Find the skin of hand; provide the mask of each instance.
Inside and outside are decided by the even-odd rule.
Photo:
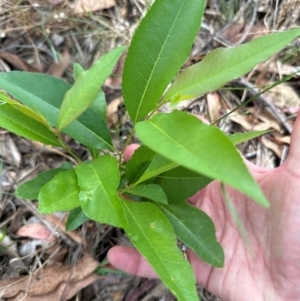
[[[300,112],[294,125],[288,158],[281,166],[275,169],[262,168],[247,162],[248,167],[256,180],[259,184],[270,203],[270,208],[266,209],[257,204],[252,200],[227,186],[226,189],[245,227],[250,243],[250,248],[246,245],[237,228],[227,208],[221,193],[220,183],[214,181],[194,196],[189,199],[190,203],[207,213],[212,219],[216,227],[217,238],[224,249],[225,257],[225,264],[223,268],[215,268],[200,260],[191,250],[187,250],[187,256],[195,271],[197,282],[224,301],[287,301],[300,300]],[[117,268],[129,273],[144,277],[153,278],[157,276],[147,262],[135,249],[121,246],[115,246],[108,253],[108,260]],[[138,145],[129,145],[124,154],[124,160],[129,159]]]

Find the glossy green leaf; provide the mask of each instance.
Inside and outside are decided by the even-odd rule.
[[[53,169],[42,172],[35,177],[35,178],[20,185],[16,190],[15,194],[20,198],[31,200],[37,200],[39,195],[39,193],[42,187],[49,182],[52,178],[58,174],[63,171],[65,171],[65,169],[61,168],[55,168],[57,169]]]
[[[134,123],[140,120],[155,108],[170,81],[172,80],[189,55],[192,44],[199,29],[206,0],[156,0],[144,18],[140,23],[133,38],[125,61],[123,77],[123,94],[125,104],[130,116]]]
[[[137,149],[134,152],[130,160],[127,162],[126,167],[126,177],[129,183],[130,184],[134,182],[140,178],[140,177],[148,167],[151,162],[151,161],[156,154],[151,150],[145,146],[142,145]]]
[[[13,106],[8,104],[4,103],[0,105],[0,127],[1,127],[16,134],[32,140],[38,141],[43,143],[47,145],[61,146],[55,135],[53,131],[52,131],[44,124],[39,122],[21,111]]]
[[[120,177],[117,160],[110,155],[105,155],[98,158],[89,164],[83,163],[77,166],[76,173],[78,180],[78,184],[80,188],[80,195],[79,195],[81,206],[85,214],[91,219],[101,223],[106,223],[118,227],[124,227],[127,223],[124,213],[122,202],[118,195],[117,190],[120,181]]]
[[[224,253],[222,248],[216,239],[216,230],[214,224],[211,219],[207,214],[182,200],[180,201],[169,201],[169,205],[158,205],[171,223],[174,229],[176,235],[184,244],[190,248],[204,261],[216,267],[223,267],[224,263]]]
[[[177,247],[176,243],[176,239],[173,228],[167,219],[156,205],[150,203],[124,202],[125,211],[128,219],[128,226],[124,229],[132,243],[147,260],[165,284],[180,301],[198,301],[198,298],[195,287],[195,279],[193,271],[187,260],[185,260],[181,252]]]
[[[0,72],[0,87],[15,98],[33,110],[41,113],[49,122],[53,126],[57,127],[57,123],[59,111],[62,101],[66,93],[72,86],[61,79],[47,75],[35,73],[14,71],[8,73]],[[94,110],[88,108],[77,120],[73,122],[62,131],[88,147],[99,149],[113,149],[110,136],[106,122],[104,122]]]
[[[192,196],[207,185],[213,180],[200,174],[190,170],[183,167],[178,167],[158,175],[153,183],[159,184],[165,192],[167,196],[168,200],[176,201],[179,200],[183,200],[187,198]]]
[[[85,70],[80,64],[76,63],[74,65],[74,76],[75,80],[78,79],[79,75],[85,71]]]
[[[250,71],[259,63],[264,61],[277,52],[298,36],[300,35],[300,28],[289,30],[285,32],[279,32],[270,34],[253,40],[248,43],[232,48],[221,48],[211,51],[201,62],[186,69],[176,78],[173,84],[167,92],[163,101],[170,101],[174,102],[199,96],[211,91],[218,89],[228,82],[241,76]]]
[[[171,161],[160,155],[155,155],[155,156],[147,168],[144,172],[134,184],[136,185],[140,183],[155,177],[156,176],[162,173],[172,169],[178,166],[178,164]]]
[[[72,231],[76,229],[80,226],[86,221],[90,219],[83,213],[81,206],[76,208],[72,209],[69,213],[66,225],[66,231]]]
[[[44,117],[41,114],[34,111],[28,107],[19,102],[12,99],[7,96],[4,92],[0,91],[0,101],[2,101],[4,103],[8,104],[22,113],[27,116],[42,124],[48,128],[52,131],[51,127]]]
[[[265,134],[269,132],[269,130],[265,130],[267,131],[253,131],[242,133],[238,133],[232,134],[227,136],[230,141],[235,145],[239,144],[252,139],[260,136]]]
[[[140,140],[147,146],[163,156],[187,168],[213,179],[217,179],[237,189],[255,200],[260,204],[264,206],[269,206],[268,202],[259,187],[250,174],[240,155],[234,146],[223,132],[216,127],[205,124],[195,117],[184,112],[175,111],[170,114],[158,114],[148,121],[141,122],[136,125],[136,133]]]
[[[38,198],[39,202],[39,211],[42,213],[51,213],[59,211],[64,211],[71,210],[75,208],[80,206],[79,195],[79,188],[77,182],[76,174],[74,169],[70,170],[64,171],[56,175],[51,181],[44,185],[40,191]]]
[[[122,46],[111,51],[103,56],[88,70],[80,73],[74,84],[70,90],[66,93],[60,109],[58,120],[58,127],[60,130],[64,128],[79,117],[95,100],[99,93],[100,89],[104,82],[111,73],[117,61],[125,49],[125,46]]]
[[[105,93],[101,90],[98,94],[96,98],[92,104],[91,104],[90,108],[97,113],[102,120],[102,122],[106,123],[107,121],[107,106],[105,97]]]
[[[162,188],[159,185],[155,184],[140,184],[126,191],[127,192],[131,194],[149,199],[159,203],[166,204],[168,203],[168,200],[166,194]]]

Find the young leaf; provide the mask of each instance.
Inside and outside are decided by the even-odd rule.
[[[66,231],[72,231],[76,229],[80,226],[86,221],[90,219],[84,214],[84,213],[81,208],[82,207],[79,207],[72,209],[69,213],[66,225]]]
[[[216,239],[216,232],[214,224],[209,216],[202,211],[181,200],[182,201],[170,201],[168,205],[158,205],[162,211],[170,221],[174,229],[176,235],[184,244],[190,248],[204,261],[216,267],[223,267],[224,263],[224,253],[222,248]]]
[[[70,170],[61,172],[54,177],[51,181],[44,185],[40,191],[38,198],[39,202],[39,211],[42,213],[52,213],[58,211],[64,211],[71,210],[75,208],[80,206],[79,195],[79,188],[77,182],[76,174],[74,169]]]
[[[148,167],[151,162],[151,161],[156,154],[151,150],[145,146],[142,145],[137,149],[134,152],[131,158],[126,165],[126,170],[125,174],[129,184],[133,183],[134,182],[140,178],[140,177]]]
[[[149,203],[141,203],[124,201],[124,206],[128,221],[128,226],[124,229],[132,243],[147,260],[165,284],[180,301],[198,301],[198,297],[195,288],[195,280],[193,271],[187,260],[184,259],[182,254],[176,245],[176,238],[172,227],[167,219],[157,207],[156,205]]]
[[[74,65],[74,76],[75,80],[78,79],[79,75],[85,71],[85,70],[80,64],[76,63]]]
[[[0,105],[0,127],[19,135],[32,140],[39,141],[47,145],[61,146],[55,135],[53,131],[52,131],[43,123],[41,123],[21,111],[13,106],[8,104],[4,103]]]
[[[150,121],[139,122],[136,126],[136,133],[140,140],[151,149],[174,162],[194,171],[213,179],[217,179],[226,183],[244,193],[255,200],[260,204],[267,207],[269,204],[259,187],[250,174],[240,155],[233,145],[222,131],[213,126],[206,125],[197,118],[184,112],[175,111],[170,114],[157,114]]]
[[[268,130],[264,130],[266,131],[252,131],[243,133],[239,133],[231,134],[227,136],[230,141],[235,145],[239,144],[252,139],[258,137],[267,133],[271,131]]]
[[[14,71],[8,73],[0,72],[0,87],[15,98],[33,110],[41,113],[49,122],[53,126],[57,127],[57,123],[59,111],[62,101],[66,93],[72,86],[61,79],[47,75],[35,73]],[[113,149],[110,136],[106,122],[99,118],[99,116],[93,109],[88,109],[75,121],[64,129],[63,131],[70,136],[84,145],[88,147],[99,149]]]
[[[210,183],[213,180],[200,174],[190,170],[183,167],[178,167],[158,175],[153,183],[159,184],[165,192],[167,196],[168,200],[176,201],[183,200],[190,197]]]
[[[98,158],[89,164],[83,163],[77,166],[76,173],[78,180],[78,184],[80,188],[80,195],[79,195],[81,206],[86,216],[100,223],[106,223],[118,227],[124,227],[127,223],[124,213],[122,202],[117,193],[120,177],[117,160],[110,155],[105,155]]]
[[[20,198],[31,200],[37,200],[38,198],[39,193],[42,187],[51,180],[55,176],[61,172],[66,170],[62,168],[55,168],[57,169],[53,169],[42,172],[39,174],[33,179],[24,183],[17,188],[15,194]]]
[[[191,47],[200,26],[206,0],[156,0],[145,17],[141,22],[133,38],[129,48],[124,67],[123,80],[123,94],[126,107],[132,120],[135,123],[147,115],[150,111],[154,109],[170,81],[172,80],[189,55]]]
[[[95,100],[99,92],[101,87],[105,81],[112,71],[117,61],[122,53],[125,49],[125,46],[122,46],[111,51],[103,56],[88,70],[80,73],[74,84],[71,89],[67,92],[62,103],[59,114],[58,121],[58,129],[60,130],[68,125],[84,112]]]
[[[29,107],[25,106],[19,102],[14,100],[10,98],[1,91],[0,92],[0,101],[2,101],[7,104],[8,104],[16,109],[22,113],[42,124],[49,128],[51,131],[51,127],[42,115],[30,109]]]
[[[166,204],[168,203],[168,200],[166,194],[162,188],[159,185],[155,184],[140,184],[126,191],[127,194],[127,192],[134,195],[143,197],[154,201],[159,203]]]
[[[228,82],[241,76],[253,69],[259,63],[264,61],[300,35],[300,29],[292,29],[285,32],[280,32],[271,34],[255,39],[248,43],[232,48],[221,48],[211,51],[201,62],[186,69],[178,76],[164,97],[164,101],[178,102],[178,101],[195,97],[217,89],[221,87]]]

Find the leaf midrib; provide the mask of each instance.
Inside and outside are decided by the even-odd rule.
[[[177,90],[177,92],[172,94],[166,98],[165,101],[167,101],[172,98],[173,98],[177,95],[181,95],[184,96],[184,91],[192,88],[201,84],[204,85],[205,82],[211,80],[212,78],[221,74],[228,71],[229,70],[236,67],[236,66],[241,65],[240,62],[239,62],[225,69],[223,69],[219,72],[217,72],[203,79],[198,81],[194,84],[187,86],[184,88],[180,90]],[[254,54],[244,59],[242,64],[252,59],[252,57],[254,57],[258,54]],[[270,47],[260,52],[260,54],[261,54],[268,51],[268,50]],[[275,44],[275,45],[280,44],[283,42],[279,42]],[[196,70],[197,65],[194,65],[194,69]],[[274,47],[274,45],[273,43],[272,47]],[[236,50],[236,48],[234,48],[232,49]],[[246,46],[244,45],[243,45],[241,46]],[[227,50],[232,50],[230,49],[229,49]],[[186,94],[189,95],[189,93]]]
[[[152,255],[154,254],[156,258],[157,258],[160,263],[160,268],[162,265],[164,269],[166,274],[169,275],[170,280],[172,278],[172,274],[170,274],[169,270],[167,268],[164,263],[163,258],[161,259],[155,250],[155,249],[151,243],[151,239],[150,241],[147,236],[143,230],[140,226],[138,221],[135,218],[134,214],[132,214],[132,213],[128,207],[126,203],[125,204],[125,205],[127,209],[130,213],[131,214],[131,218],[133,219],[140,230],[141,234],[142,233],[152,250]]]
[[[31,133],[35,134],[38,137],[40,137],[47,141],[52,142],[48,144],[51,144],[49,145],[55,144],[53,145],[57,145],[57,143],[54,144],[54,141],[56,140],[51,140],[48,138],[44,136],[41,135],[43,134],[40,134],[36,132],[35,132],[29,128],[13,119],[8,117],[8,116],[1,114],[1,110],[0,109],[0,114],[11,121],[13,123],[25,129]],[[42,123],[41,126],[43,126]],[[50,130],[49,133],[51,133]]]
[[[104,192],[109,204],[110,204],[112,208],[115,213],[115,216],[119,216],[118,212],[117,212],[115,207],[113,203],[112,203],[107,191],[106,190],[103,184],[101,179],[98,174],[96,170],[93,166],[90,165],[89,167],[91,168],[96,176],[96,177],[98,180],[99,181],[97,185],[98,186],[102,187],[102,189]]]
[[[193,234],[193,232],[183,223],[170,211],[166,207],[159,204],[158,205],[158,206],[163,207],[173,218],[177,220],[177,221],[186,231],[186,232],[190,233],[193,238],[193,240],[200,244],[201,247],[206,250],[206,253],[208,253],[214,257],[217,262],[218,260],[219,259],[215,256],[213,256],[214,254],[214,252],[209,252],[211,251],[207,248],[206,247],[206,243],[201,243],[201,239],[197,238],[197,236]],[[189,247],[191,247],[190,245]]]
[[[183,1],[181,6],[178,12],[174,21],[171,26],[166,38],[155,62],[154,67],[151,72],[148,80],[145,87],[141,98],[138,106],[136,115],[135,120],[135,124],[137,121],[137,120],[141,107],[142,104],[147,91],[147,89],[149,85],[155,70],[159,60],[160,60],[161,54],[163,51],[173,29],[176,22],[177,22],[179,14],[180,14],[184,5],[186,1]]]

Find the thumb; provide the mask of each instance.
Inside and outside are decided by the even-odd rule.
[[[128,145],[125,149],[123,155],[124,160],[126,161],[130,160],[134,152],[137,148],[139,148],[140,145],[136,144],[130,144],[132,145]]]
[[[286,168],[292,172],[296,173],[294,174],[299,174],[300,172],[300,110],[299,112],[293,127],[291,139],[291,143],[288,157],[282,167]]]

